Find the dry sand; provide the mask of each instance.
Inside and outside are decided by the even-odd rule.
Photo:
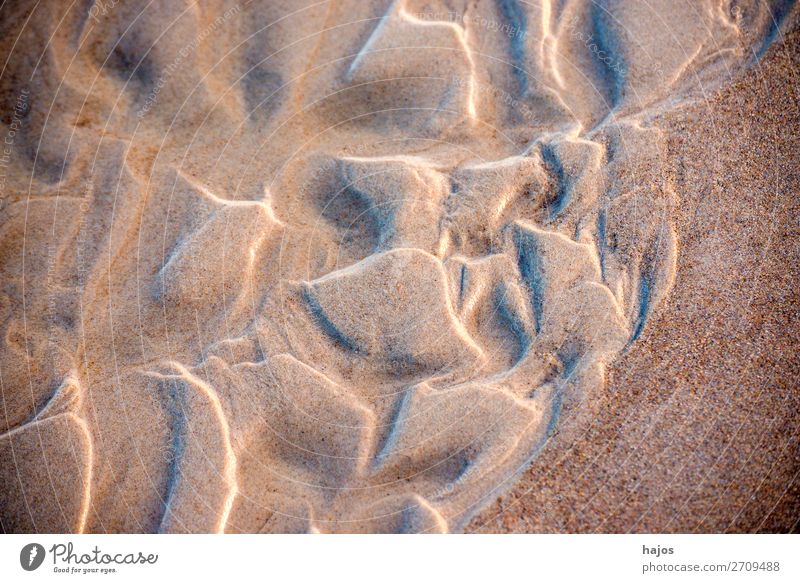
[[[792,530],[798,517],[796,305],[797,244],[797,10],[793,2],[601,2],[437,1],[270,2],[185,2],[4,5],[2,15],[4,67],[0,76],[6,139],[0,215],[0,378],[4,418],[0,431],[0,522],[8,532],[334,532]]]
[[[782,48],[775,47],[761,64],[718,95],[664,117],[659,123],[670,130],[672,160],[681,202],[675,216],[680,247],[675,288],[655,323],[631,351],[611,367],[606,394],[569,436],[557,435],[510,494],[471,523],[470,532],[794,532],[800,527],[800,363],[798,359],[800,255],[800,184],[800,102],[799,95],[800,31],[795,23]]]

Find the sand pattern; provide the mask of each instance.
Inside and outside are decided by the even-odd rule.
[[[656,122],[658,115],[715,89],[758,59],[776,37],[794,2],[452,1],[220,2],[93,5],[80,9],[52,2],[52,11],[17,7],[3,25],[8,66],[0,78],[3,100],[24,100],[0,210],[0,303],[3,422],[0,433],[0,473],[3,529],[14,531],[137,532],[441,532],[462,530],[474,515],[508,489],[546,443],[560,418],[604,390],[606,366],[635,342],[673,286],[678,245],[671,217],[681,198],[667,177],[667,138]]]

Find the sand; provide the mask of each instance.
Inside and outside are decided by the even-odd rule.
[[[470,532],[798,532],[800,516],[798,389],[798,244],[798,129],[800,110],[797,90],[800,37],[795,23],[782,48],[775,48],[761,63],[722,92],[666,116],[660,123],[670,129],[676,179],[682,203],[675,216],[680,247],[675,288],[654,323],[633,349],[610,368],[607,392],[586,416],[576,422],[572,434],[563,430],[530,468],[511,493],[470,524]]]
[[[0,519],[5,532],[133,532],[788,531],[797,521],[796,245],[797,11],[793,2],[417,2],[276,2],[96,3],[81,8],[57,2],[3,8],[2,93],[6,141],[0,214],[0,324],[0,382],[4,415],[0,433]]]

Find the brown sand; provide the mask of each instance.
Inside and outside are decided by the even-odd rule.
[[[780,37],[797,22],[794,2],[491,2],[400,0],[219,2],[96,3],[88,9],[53,1],[34,7],[10,4],[4,15],[2,97],[8,108],[0,225],[3,425],[0,429],[0,518],[6,531],[147,532],[439,532],[498,528],[557,531],[608,530],[756,529],[783,516],[798,465],[775,456],[796,454],[791,296],[775,287],[792,280],[795,244],[779,227],[796,223],[788,209],[796,185],[795,111],[774,122],[765,114],[796,107],[795,60]],[[772,339],[770,323],[781,314],[788,319]],[[511,495],[471,520],[517,482]],[[792,529],[790,518],[762,528]]]
[[[654,325],[632,351],[619,360],[609,372],[608,394],[593,408],[593,414],[566,434],[560,432],[510,493],[470,523],[472,532],[797,532],[800,519],[800,360],[797,353],[800,340],[800,137],[800,31],[795,24],[784,46],[776,47],[761,64],[718,95],[667,116],[658,124],[670,129],[670,150],[681,200],[677,214],[678,235],[681,242],[675,288]]]

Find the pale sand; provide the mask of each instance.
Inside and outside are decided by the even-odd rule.
[[[800,244],[800,132],[800,31],[795,20],[783,47],[775,47],[761,64],[717,96],[667,116],[660,124],[670,130],[675,172],[682,203],[675,216],[680,247],[675,288],[657,320],[632,351],[612,366],[606,395],[593,407],[593,414],[578,420],[571,435],[558,434],[509,495],[470,524],[470,532],[797,532],[800,527],[800,362],[797,351],[800,340]]]
[[[5,420],[0,437],[0,518],[5,531],[152,532],[436,532],[470,530],[722,530],[743,516],[733,488],[709,492],[710,486],[763,477],[737,448],[737,423],[720,416],[729,441],[688,419],[734,395],[715,370],[728,358],[741,365],[747,349],[696,343],[714,330],[702,311],[727,289],[719,329],[745,337],[740,318],[750,316],[746,282],[727,279],[763,263],[740,249],[755,224],[772,233],[767,201],[748,217],[746,184],[722,193],[716,168],[748,160],[760,143],[735,124],[757,99],[757,92],[717,123],[703,114],[709,96],[753,72],[796,21],[794,3],[662,2],[419,2],[269,2],[190,4],[159,2],[147,10],[98,1],[90,11],[4,7],[3,55],[10,57],[0,79],[10,145],[0,219],[3,338],[0,363]],[[751,382],[763,407],[742,401],[775,422],[775,447],[794,452],[796,377],[788,368],[794,343],[784,338],[763,343],[786,348],[774,370],[783,391]],[[761,186],[781,172],[787,199],[798,184],[790,153],[797,118],[789,116],[780,152],[754,156],[765,172],[739,169]],[[763,76],[796,100],[792,57]],[[706,478],[687,481],[665,445],[697,455],[685,465]],[[777,488],[794,488],[796,460],[771,473]],[[686,378],[708,377],[709,390],[692,392]],[[730,450],[735,463],[724,471],[718,460]],[[763,429],[744,405],[736,414]],[[774,503],[797,504],[793,490]],[[700,506],[709,518],[692,527]]]

